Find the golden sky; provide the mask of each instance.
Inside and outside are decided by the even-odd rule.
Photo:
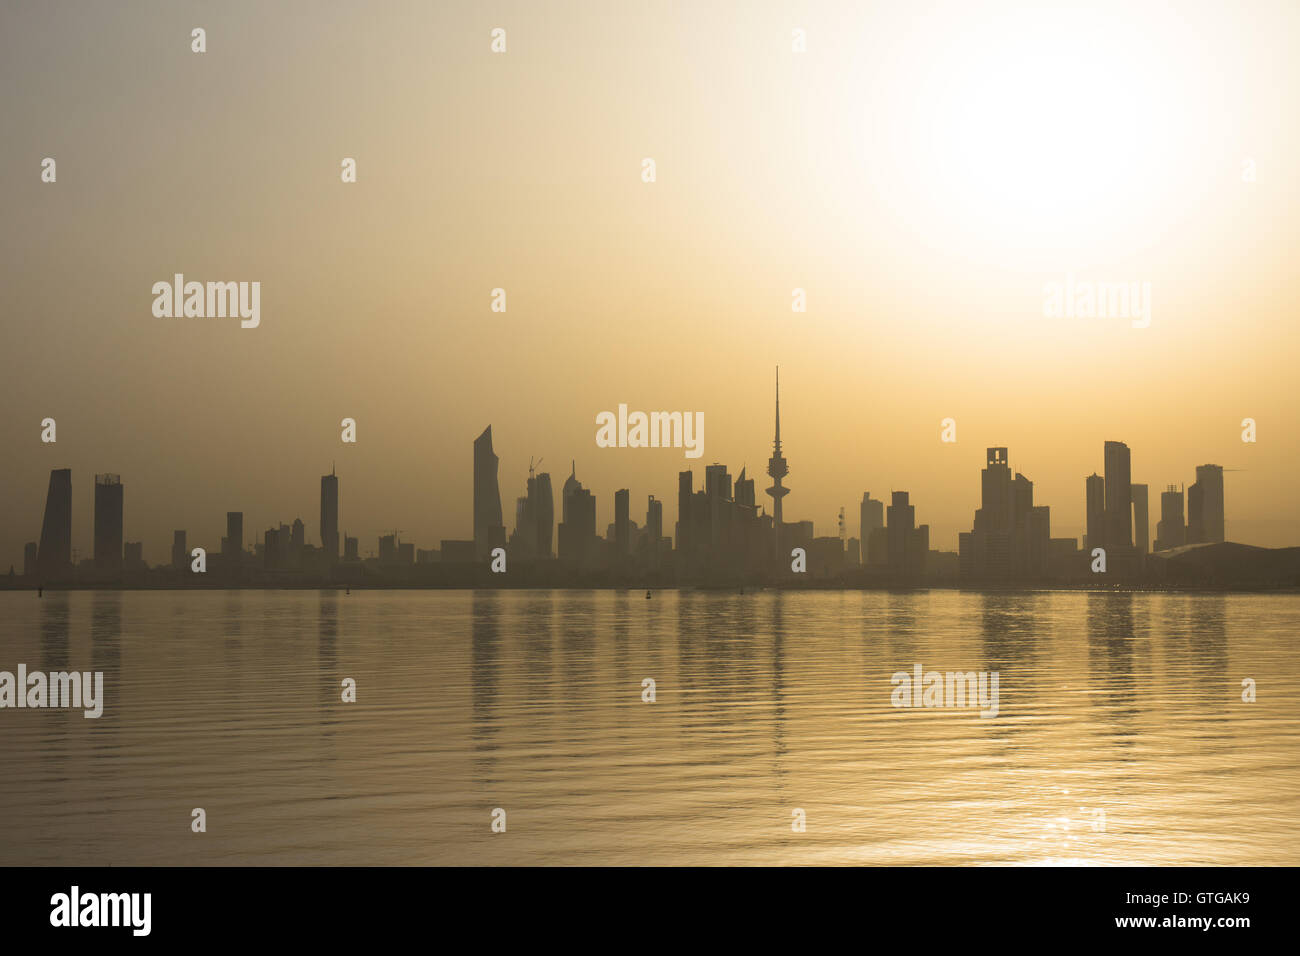
[[[676,517],[676,472],[717,461],[761,475],[771,450],[773,366],[781,364],[788,520],[811,519],[826,534],[843,504],[855,535],[860,496],[908,489],[935,547],[951,549],[972,520],[986,445],[1005,445],[1051,511],[1053,536],[1082,534],[1085,475],[1101,470],[1104,439],[1129,443],[1135,480],[1151,486],[1152,537],[1162,486],[1192,481],[1197,463],[1227,467],[1227,538],[1267,546],[1300,544],[1297,372],[1299,8],[1294,2],[838,3],[6,3],[0,11],[0,286],[3,290],[0,565],[21,564],[23,542],[37,539],[49,469],[74,469],[74,547],[91,550],[91,474],[117,471],[125,484],[125,533],[153,563],[168,559],[172,528],[187,528],[192,544],[218,548],[226,510],[244,510],[246,537],[301,516],[317,541],[319,476],[338,463],[342,527],[369,551],[385,528],[422,547],[471,535],[471,440],[492,424],[508,527],[533,455],[561,482],[571,459],[598,499],[598,527],[612,520],[614,490],[629,486],[638,523],[648,494],[666,498],[665,530]],[[704,412],[705,456],[689,462],[679,450],[597,449],[594,416],[625,401],[632,409]],[[199,281],[261,281],[261,324],[153,317],[151,286],[179,272]],[[1075,281],[1152,283],[1150,327],[1115,318],[1046,318],[1044,286]],[[340,443],[341,418],[357,419],[358,444]],[[56,418],[58,443],[41,444],[40,421]],[[342,158],[357,159],[358,182],[340,182]],[[490,52],[492,28],[507,29],[507,53]],[[940,421],[955,418],[958,442],[940,443]],[[207,30],[207,53],[190,52],[192,28]],[[1258,421],[1258,443],[1240,441],[1244,417]],[[42,158],[57,160],[57,183],[41,182]],[[791,312],[793,288],[807,290],[808,312]],[[489,310],[495,287],[507,289],[507,312]],[[657,161],[657,182],[641,182],[644,157]],[[807,53],[792,53],[793,30],[806,31]]]

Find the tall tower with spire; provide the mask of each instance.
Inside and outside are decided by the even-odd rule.
[[[782,480],[788,473],[788,466],[781,450],[779,400],[779,367],[776,368],[776,408],[774,450],[767,467],[767,473],[774,481],[772,486],[766,489],[766,494],[773,498],[773,521],[775,548],[775,556],[778,562],[783,558],[781,538],[783,518],[782,500],[790,490],[782,486]]]

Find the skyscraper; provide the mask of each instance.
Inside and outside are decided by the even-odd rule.
[[[1105,491],[1105,548],[1109,551],[1132,547],[1133,543],[1131,501],[1131,471],[1130,450],[1125,443],[1107,440],[1104,445]]]
[[[735,504],[751,508],[755,508],[754,480],[746,477],[746,468],[743,466],[735,482],[733,490]]]
[[[558,528],[558,555],[561,560],[576,565],[585,565],[591,561],[595,543],[595,496],[576,479],[576,467],[564,486],[562,505],[563,519]]]
[[[625,488],[615,491],[615,541],[617,554],[621,558],[630,553],[630,490]]]
[[[486,559],[494,548],[504,547],[506,540],[498,483],[498,459],[493,450],[490,424],[473,443],[473,523],[476,559]]]
[[[689,470],[679,472],[678,491],[678,519],[676,527],[676,547],[679,552],[687,552],[691,546],[691,531],[692,521],[691,508],[694,495],[693,488],[693,473]]]
[[[320,531],[321,545],[327,556],[328,563],[332,565],[339,560],[339,531],[338,521],[339,487],[337,477],[332,467],[331,473],[321,477],[320,490]]]
[[[243,527],[243,512],[227,512],[227,534],[223,541],[223,554],[231,568],[237,567],[242,563],[243,551],[242,531]]]
[[[888,561],[891,570],[897,573],[906,573],[911,563],[909,559],[912,550],[915,527],[915,506],[909,503],[909,492],[894,491],[891,497],[891,503],[887,509]]]
[[[776,373],[775,431],[772,455],[769,460],[767,471],[768,475],[773,478],[773,485],[765,491],[773,500],[773,524],[775,548],[775,557],[779,565],[783,558],[782,548],[783,498],[789,493],[789,489],[783,487],[782,481],[788,473],[788,466],[781,449],[779,402],[779,366]]]
[[[174,530],[173,534],[172,557],[172,567],[182,569],[188,565],[189,553],[187,547],[187,532],[183,530]]]
[[[94,548],[93,552],[95,565],[98,570],[112,570],[121,569],[123,562],[123,487],[117,474],[97,474],[94,478]]]
[[[860,542],[861,560],[864,565],[883,563],[880,532],[884,529],[884,504],[882,500],[873,499],[868,491],[864,493],[860,506]],[[875,550],[871,547],[875,541]]]
[[[37,571],[40,578],[46,582],[67,578],[71,571],[71,550],[72,520],[71,516],[72,486],[70,469],[51,470],[37,557]]]
[[[662,536],[663,510],[662,502],[655,499],[654,495],[649,495],[646,516],[646,537],[649,556],[652,566],[658,563],[660,543]]]
[[[553,557],[554,511],[553,493],[550,473],[541,473],[536,476],[536,481],[530,490],[530,494],[534,500],[533,513],[537,528],[536,539],[538,557],[547,558]]]
[[[1176,485],[1169,485],[1161,497],[1161,519],[1157,524],[1156,541],[1153,549],[1160,552],[1185,545],[1184,506],[1184,494]]]
[[[1131,484],[1131,494],[1134,528],[1134,542],[1138,555],[1145,555],[1149,553],[1149,533],[1148,488],[1147,484]]]
[[[1196,482],[1188,488],[1187,507],[1187,544],[1224,542],[1224,495],[1222,466],[1207,464],[1196,467]]]
[[[1086,525],[1085,544],[1088,550],[1100,547],[1105,549],[1106,531],[1106,518],[1105,514],[1106,486],[1104,477],[1094,473],[1086,479]]]
[[[511,553],[526,558],[551,558],[554,523],[554,505],[550,477],[547,473],[535,474],[531,461],[525,496],[516,498],[515,529],[510,538]]]

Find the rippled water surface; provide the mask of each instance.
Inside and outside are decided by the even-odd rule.
[[[1300,666],[1295,652],[1300,596],[923,592],[673,593],[586,591],[229,592],[0,593],[0,670],[103,671],[106,702],[102,719],[86,720],[80,710],[0,709],[0,864],[82,864],[1300,864]],[[985,719],[973,708],[895,708],[891,674],[924,670],[999,672],[999,714]],[[191,833],[191,810],[206,810],[207,833]],[[341,701],[343,679],[356,680],[357,702]],[[491,832],[493,808],[506,812],[506,833]],[[1257,701],[1241,700],[1245,678],[1257,681]],[[807,815],[804,833],[791,830],[797,808]],[[642,702],[647,677],[655,682],[655,702]]]

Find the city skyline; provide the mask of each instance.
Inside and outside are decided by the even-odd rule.
[[[1055,533],[1083,535],[1086,520],[1075,482],[1103,465],[1092,450],[1118,435],[1132,447],[1156,517],[1159,490],[1209,461],[1235,470],[1231,538],[1272,548],[1299,541],[1300,405],[1293,398],[1300,292],[1300,195],[1286,171],[1300,144],[1292,116],[1298,68],[1283,43],[1300,28],[1300,8],[1276,5],[1269,16],[1099,3],[1086,13],[995,2],[939,5],[923,31],[906,8],[827,5],[803,12],[808,53],[790,53],[791,12],[759,5],[739,28],[724,8],[707,6],[684,21],[646,8],[626,14],[632,50],[612,43],[600,18],[509,3],[510,52],[492,55],[487,17],[471,9],[394,3],[390,31],[368,28],[361,8],[325,3],[332,15],[304,18],[270,4],[213,11],[208,53],[190,52],[191,10],[161,10],[142,28],[106,9],[15,7],[2,12],[0,74],[18,94],[2,106],[15,148],[0,155],[8,223],[0,239],[8,320],[1,360],[0,567],[19,563],[52,468],[74,468],[76,514],[91,513],[90,473],[118,472],[129,487],[128,532],[158,562],[175,527],[216,542],[232,498],[257,525],[299,508],[331,461],[348,477],[355,529],[403,528],[420,541],[468,537],[462,505],[473,482],[452,450],[490,423],[512,498],[532,458],[577,462],[606,526],[617,487],[671,496],[681,451],[595,448],[591,420],[603,408],[690,408],[707,416],[705,457],[763,474],[771,443],[771,368],[782,366],[782,427],[800,514],[827,528],[868,489],[887,502],[891,486],[924,503],[937,547],[955,548],[972,504],[957,476],[982,467],[985,447],[1004,445],[1054,510]],[[174,276],[261,282],[260,323],[153,315],[151,287]],[[1089,282],[1150,282],[1151,322],[1044,315],[1045,286]],[[356,83],[313,53],[347,49]],[[1028,97],[1034,109],[1035,126],[1001,115]],[[341,419],[358,422],[357,445],[339,444]],[[141,108],[97,109],[98,90]],[[942,419],[956,419],[958,443],[938,442]],[[58,182],[41,181],[42,157],[58,160]],[[57,444],[40,443],[44,418],[58,421]],[[1240,441],[1242,419],[1258,421],[1258,443]],[[164,84],[123,64],[154,61]],[[357,182],[339,181],[344,157],[357,160]],[[1029,89],[1006,64],[1042,74]],[[645,157],[657,160],[657,181],[641,181]],[[431,57],[424,37],[455,37]],[[89,526],[77,525],[75,545],[93,547]],[[506,312],[493,312],[493,289],[506,291]],[[275,463],[319,462],[308,474]]]
[[[1103,442],[1103,475],[1091,474],[1081,482],[1088,525],[1082,538],[1052,534],[1051,505],[1034,504],[1034,481],[1011,466],[1007,447],[989,446],[981,479],[981,501],[970,532],[959,532],[956,552],[931,547],[931,524],[917,521],[917,504],[908,491],[891,490],[889,504],[862,494],[857,537],[849,537],[841,513],[836,535],[822,534],[815,520],[781,520],[788,464],[782,452],[779,368],[775,378],[773,454],[769,461],[771,512],[764,513],[743,465],[734,486],[726,465],[716,462],[704,466],[704,488],[695,491],[693,468],[678,472],[677,512],[672,535],[663,535],[663,501],[649,491],[643,526],[632,518],[630,489],[621,487],[613,493],[613,519],[602,536],[596,514],[599,495],[581,485],[574,460],[561,492],[560,521],[556,525],[550,475],[530,461],[524,495],[517,497],[513,529],[503,524],[498,466],[490,424],[472,442],[471,538],[439,538],[439,548],[419,548],[397,528],[378,535],[378,560],[386,566],[438,563],[480,563],[503,553],[528,562],[555,559],[577,571],[629,568],[636,562],[645,571],[672,570],[680,584],[702,573],[701,560],[745,574],[780,571],[790,548],[801,548],[823,574],[875,566],[913,583],[998,582],[1068,580],[1102,547],[1115,580],[1135,580],[1145,572],[1148,553],[1226,541],[1224,469],[1218,464],[1195,465],[1196,481],[1189,486],[1171,484],[1163,494],[1152,545],[1146,483],[1133,483],[1131,449],[1122,441]],[[340,524],[340,480],[334,465],[320,479],[318,538],[310,540],[302,518],[245,534],[244,511],[228,511],[219,550],[222,572],[212,580],[238,580],[240,566],[304,571],[304,554],[320,552],[311,565],[317,573],[376,554]],[[23,575],[34,580],[59,581],[60,570],[81,562],[73,537],[71,470],[51,470],[39,537],[23,545]],[[142,543],[124,537],[124,486],[118,474],[94,474],[93,547],[88,565],[99,578],[147,566]],[[176,569],[188,565],[187,545],[213,552],[185,529],[173,529],[169,564]]]

